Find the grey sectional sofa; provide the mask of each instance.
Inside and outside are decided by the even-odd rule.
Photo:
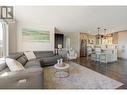
[[[51,66],[57,63],[57,59],[63,58],[62,57],[58,55],[54,55],[52,51],[34,51],[34,53],[37,59],[33,59],[29,61],[28,62],[27,58],[22,52],[18,53],[10,54],[8,57],[16,60],[20,62],[25,68],[25,70],[21,71],[11,72],[7,66],[5,62],[6,61],[1,61],[0,64],[0,88],[6,89],[9,88],[14,89],[12,88],[16,89],[20,88],[24,89],[28,88],[26,89],[44,88],[44,75],[43,68],[46,66]]]
[[[62,56],[53,54],[53,52],[51,51],[34,51],[35,57],[36,55],[37,61],[38,59],[41,65],[41,67],[49,66],[53,66],[52,65],[56,64],[58,59],[63,58]]]

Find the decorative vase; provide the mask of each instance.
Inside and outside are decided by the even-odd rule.
[[[61,60],[57,60],[57,66],[62,67],[66,65],[63,63],[63,59],[59,59]]]
[[[61,65],[60,64],[60,60],[57,60],[57,66]]]
[[[64,61],[63,63],[63,59],[60,59],[60,65],[61,67],[65,66]]]
[[[63,59],[60,59],[60,63],[63,63]]]

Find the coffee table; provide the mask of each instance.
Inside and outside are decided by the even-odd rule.
[[[56,76],[54,77],[61,78],[65,78],[69,76],[69,64],[65,63],[65,64],[66,65],[61,67],[56,64],[54,65],[55,71],[54,75]]]

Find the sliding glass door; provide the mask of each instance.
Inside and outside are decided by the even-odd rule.
[[[0,58],[3,57],[7,56],[8,54],[8,25],[4,22],[0,22]]]
[[[0,57],[3,57],[3,34],[2,23],[0,23]]]

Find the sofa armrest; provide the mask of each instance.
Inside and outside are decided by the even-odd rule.
[[[0,88],[43,88],[43,71],[41,67],[35,67],[37,68],[33,67],[30,67],[32,68],[28,68],[24,70],[20,71],[12,72],[8,72],[4,74],[6,75],[1,75],[0,78]]]

